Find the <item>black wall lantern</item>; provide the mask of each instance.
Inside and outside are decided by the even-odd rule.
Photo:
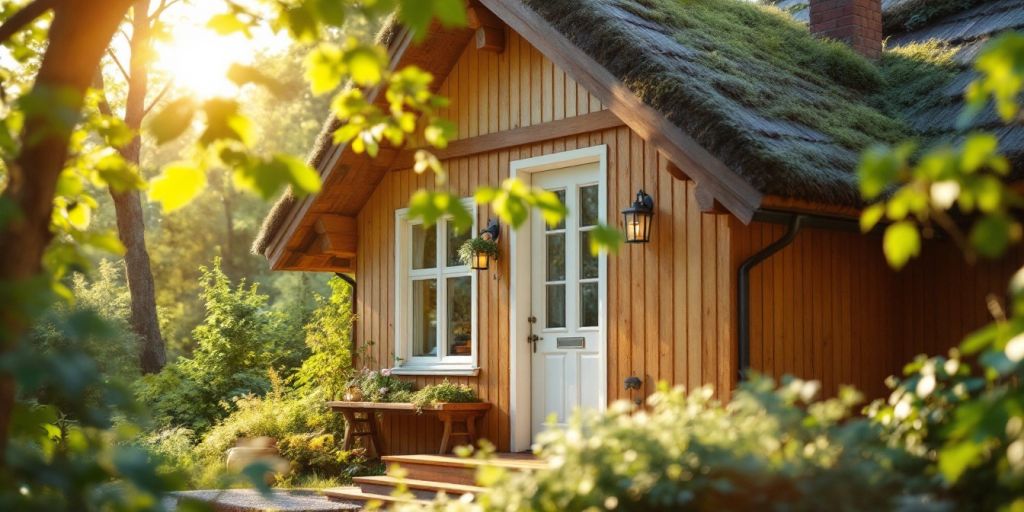
[[[645,243],[649,242],[650,236],[651,224],[654,211],[654,202],[652,197],[640,189],[637,194],[636,199],[629,208],[624,209],[622,213],[624,217],[624,227],[626,234],[626,243]]]

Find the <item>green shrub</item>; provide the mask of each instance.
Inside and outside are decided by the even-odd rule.
[[[302,359],[287,347],[287,337],[280,334],[287,326],[282,325],[283,314],[266,308],[267,296],[258,293],[256,284],[248,285],[243,281],[235,288],[221,269],[218,258],[212,268],[201,267],[201,297],[205,304],[206,314],[204,321],[192,333],[197,346],[192,356],[178,359],[158,374],[144,377],[136,389],[139,400],[150,405],[155,417],[162,426],[186,426],[200,434],[227,415],[232,398],[250,394],[262,395],[271,388],[267,372],[272,369],[287,375],[293,371],[293,360]]]
[[[300,389],[317,389],[330,399],[340,399],[344,393],[347,381],[351,378],[352,371],[351,332],[353,318],[351,310],[351,290],[348,284],[339,278],[333,277],[328,284],[332,292],[328,298],[316,293],[315,298],[316,305],[309,322],[305,327],[305,342],[311,353],[296,373],[295,382]]]
[[[438,403],[446,402],[453,403],[471,403],[480,401],[474,389],[468,385],[460,384],[454,384],[445,379],[441,384],[429,385],[414,393],[409,401],[411,402],[419,409]]]
[[[902,468],[914,467],[915,457],[885,444],[878,426],[855,416],[854,407],[862,397],[852,389],[843,389],[838,398],[820,401],[813,399],[819,384],[792,379],[777,389],[769,379],[756,378],[742,385],[727,405],[714,400],[709,386],[688,394],[680,387],[669,389],[664,383],[648,401],[648,410],[621,400],[604,412],[575,413],[564,428],[547,430],[538,437],[537,453],[552,465],[532,474],[509,473],[493,467],[478,472],[478,482],[492,490],[475,504],[447,503],[434,505],[438,510],[541,510],[546,511],[625,510],[648,511],[761,510],[814,511],[891,510],[919,500],[917,493],[929,490],[920,481],[907,478]]]

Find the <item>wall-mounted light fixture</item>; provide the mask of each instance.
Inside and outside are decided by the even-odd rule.
[[[486,228],[480,232],[479,236],[468,240],[460,247],[459,252],[460,259],[474,270],[487,270],[491,261],[497,259],[498,251],[497,241],[500,235],[500,228],[497,220],[491,220]]]
[[[654,202],[652,197],[640,189],[637,194],[636,199],[631,206],[621,211],[624,217],[624,227],[626,234],[626,243],[645,243],[649,242],[652,219],[654,211]]]

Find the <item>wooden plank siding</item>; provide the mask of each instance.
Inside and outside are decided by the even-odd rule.
[[[729,244],[729,217],[700,215],[694,197],[694,183],[674,179],[665,171],[668,161],[627,127],[618,127],[446,160],[449,188],[466,197],[479,185],[496,185],[508,177],[510,161],[603,144],[608,147],[608,221],[615,222],[641,186],[654,197],[657,209],[651,244],[624,247],[609,256],[608,399],[639,399],[654,391],[659,380],[691,386],[712,383],[727,389],[734,374],[735,321],[731,298],[735,288]],[[458,124],[459,138],[468,138],[587,114],[605,109],[591,95],[517,34],[509,32],[506,51],[498,55],[468,47],[439,91],[453,100],[443,114]],[[371,356],[359,362],[376,367],[391,366],[395,345],[394,210],[405,207],[413,190],[434,187],[433,179],[405,169],[388,172],[357,216],[359,242],[356,259],[358,277],[356,342]],[[447,377],[450,381],[470,384],[494,407],[483,419],[481,435],[495,442],[499,450],[508,450],[510,435],[509,412],[509,259],[505,257],[478,278],[478,340],[480,375],[473,377]],[[426,452],[435,448],[440,431],[436,421],[413,416],[387,418],[382,429],[394,453]],[[628,395],[622,382],[633,374],[644,379],[644,390]],[[409,377],[421,386],[442,381],[444,377],[421,376]],[[480,227],[496,215],[481,206],[477,220]],[[500,242],[502,254],[509,254],[507,228]]]
[[[580,135],[564,136],[445,159],[449,188],[464,197],[480,185],[497,185],[507,178],[511,161],[604,144],[608,149],[608,221],[619,224],[619,213],[642,187],[654,198],[656,208],[651,243],[625,246],[608,256],[608,399],[643,399],[662,380],[692,388],[712,383],[726,399],[736,380],[736,271],[743,260],[783,235],[784,226],[756,223],[746,226],[730,215],[700,213],[693,182],[674,179],[668,170],[669,161],[641,136],[625,126],[601,126]],[[890,270],[882,257],[879,237],[806,228],[791,245],[754,269],[751,275],[751,343],[753,367],[771,376],[790,374],[821,380],[828,395],[849,382],[873,396],[884,393],[883,380],[918,352],[942,353],[966,332],[987,320],[983,297],[991,291],[1000,292],[1013,268],[1008,264],[964,268],[948,243],[927,244],[922,258],[898,274]],[[467,47],[439,90],[453,101],[441,114],[457,123],[459,139],[469,139],[604,111],[605,106],[514,31],[507,32],[507,50],[499,54]],[[395,209],[404,208],[415,189],[436,187],[432,176],[418,175],[406,168],[387,172],[357,216],[358,243],[356,261],[358,276],[356,343],[368,355],[358,362],[377,368],[392,365],[395,340]],[[480,433],[506,452],[510,446],[509,310],[509,258],[501,256],[491,270],[478,274],[478,342],[480,375],[447,379],[472,386],[494,407],[485,415]],[[392,453],[428,453],[436,447],[441,428],[436,420],[414,416],[387,417],[382,430]],[[642,378],[643,389],[627,394],[622,383],[629,375]],[[411,378],[420,386],[441,382],[444,377],[422,376]],[[480,206],[476,223],[481,227],[495,214]],[[501,255],[510,254],[507,225],[499,242]]]
[[[882,256],[880,236],[805,228],[790,245],[751,271],[751,368],[778,379],[787,374],[822,381],[824,394],[833,395],[841,384],[853,385],[873,398],[887,393],[883,380],[890,375],[899,375],[903,366],[918,354],[944,355],[971,331],[991,321],[986,306],[987,295],[1002,300],[1008,279],[1020,264],[1024,252],[1018,251],[998,263],[984,262],[969,266],[951,241],[927,242],[920,257],[898,273],[890,269]],[[757,223],[745,226],[734,220],[730,224],[735,265],[782,236],[785,226]]]

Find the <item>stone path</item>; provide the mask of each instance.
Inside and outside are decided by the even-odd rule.
[[[274,490],[271,496],[264,496],[254,489],[230,489],[228,490],[208,490],[186,491],[173,493],[174,497],[169,499],[178,502],[183,499],[200,501],[211,504],[216,512],[328,512],[362,510],[359,505],[329,501],[327,498],[311,490]],[[167,509],[174,510],[174,506]]]

